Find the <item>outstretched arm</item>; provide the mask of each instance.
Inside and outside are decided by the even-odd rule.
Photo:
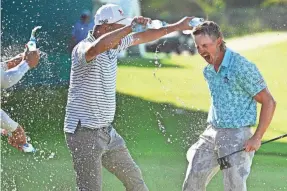
[[[113,48],[119,44],[122,38],[129,34],[132,31],[131,26],[126,26],[122,28],[121,28],[106,34],[102,36],[97,40],[86,50],[85,55],[86,61],[88,62],[92,60],[98,55],[108,50]]]
[[[96,40],[91,46],[86,49],[88,50],[84,50],[85,54],[85,58],[87,62],[91,61],[92,60],[98,55],[110,49],[112,49],[116,47],[120,44],[122,39],[126,36],[132,32],[132,26],[130,25],[123,27],[103,35]],[[132,22],[135,23],[146,25],[147,23],[150,19],[141,16],[139,17],[135,17]]]
[[[190,25],[189,27],[189,22],[195,17],[184,17],[184,18],[177,22],[178,23],[171,24],[161,28],[157,29],[150,29],[146,31],[138,33],[135,33],[133,36],[134,41],[132,45],[136,45],[153,41],[160,38],[165,35],[166,35],[175,31],[189,30],[193,28]]]
[[[18,82],[25,74],[30,68],[34,67],[38,64],[40,56],[38,51],[32,51],[30,52],[25,52],[25,56],[23,61],[22,61],[16,66],[8,70],[4,71],[3,67],[2,69],[1,67],[1,88],[8,88],[12,86]]]
[[[22,53],[14,57],[6,62],[7,66],[7,69],[10,69],[20,64],[23,59],[23,57],[24,53]]]
[[[21,64],[17,65],[17,66],[5,71],[1,68],[1,88],[3,88],[5,89],[10,87],[14,85],[20,80],[22,79],[22,78],[29,69],[30,68],[27,62],[26,61],[22,61]]]

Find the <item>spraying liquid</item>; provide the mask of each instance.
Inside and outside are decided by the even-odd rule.
[[[37,41],[36,38],[36,31],[39,29],[41,29],[41,26],[37,26],[32,30],[31,35],[29,41],[26,45],[27,45],[29,51],[35,51],[37,50],[36,41]],[[47,57],[47,53],[46,53],[42,51],[40,51],[40,55],[45,56]],[[18,55],[20,56],[14,57],[15,59],[22,58],[22,55]],[[3,63],[9,62],[11,60],[5,60],[7,61],[3,61]],[[40,49],[39,47],[38,50]]]
[[[28,50],[31,51],[35,51],[37,50],[36,43],[36,36],[35,38],[36,34],[36,31],[41,28],[41,26],[37,26],[32,30],[29,42],[27,44]]]

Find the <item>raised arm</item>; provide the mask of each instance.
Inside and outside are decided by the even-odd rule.
[[[23,57],[24,53],[21,53],[16,56],[5,62],[7,70],[8,69],[10,69],[20,64],[23,59]]]
[[[25,74],[30,68],[34,67],[38,64],[40,56],[38,51],[34,51],[32,52],[28,52],[24,53],[26,54],[23,61],[22,61],[16,66],[6,71],[3,70],[3,68],[1,68],[1,88],[8,88],[16,84]]]
[[[161,28],[157,29],[150,29],[146,31],[138,33],[135,33],[133,36],[134,41],[132,45],[136,45],[153,41],[160,38],[165,35],[166,35],[175,31],[189,30],[193,28],[189,26],[189,22],[195,17],[184,17],[184,18],[177,22],[178,23],[171,24]]]
[[[126,26],[122,28],[121,28],[103,35],[96,40],[86,51],[85,56],[87,62],[91,61],[92,60],[98,55],[106,51],[115,47],[120,43],[121,39],[127,35],[132,32],[131,26]]]
[[[21,80],[25,73],[29,70],[29,66],[27,62],[26,61],[22,61],[21,64],[17,65],[17,66],[5,71],[1,68],[1,88],[5,89],[10,87],[14,85],[19,81]]]

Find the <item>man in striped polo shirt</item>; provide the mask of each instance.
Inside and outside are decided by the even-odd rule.
[[[143,180],[140,170],[132,159],[123,139],[116,131],[111,124],[114,118],[116,105],[116,86],[117,56],[119,52],[131,46],[155,40],[171,32],[190,29],[188,24],[192,17],[186,17],[175,23],[160,29],[150,29],[144,32],[138,33],[132,33],[135,26],[139,24],[146,25],[150,20],[149,18],[139,17],[132,19],[125,18],[123,11],[118,5],[108,4],[103,6],[96,12],[94,30],[90,31],[86,39],[82,41],[73,49],[70,82],[66,111],[64,128],[67,144],[71,152],[77,177],[77,185],[79,190],[98,191],[102,190],[102,177],[101,172],[102,165],[121,180],[128,191],[146,191],[148,189]]]

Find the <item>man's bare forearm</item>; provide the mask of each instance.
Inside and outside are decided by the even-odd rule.
[[[166,25],[168,26],[157,29],[150,29],[144,32],[138,33],[137,33],[133,35],[134,41],[133,45],[141,44],[144,43],[148,42],[153,41],[160,38],[165,35],[166,35],[175,31],[177,31],[181,30],[178,26],[177,24],[173,24],[169,25]]]
[[[259,123],[257,128],[254,134],[254,137],[261,140],[263,136],[270,124],[272,120],[276,106],[276,104],[275,100],[271,97],[270,99],[265,102],[262,103],[260,114]]]
[[[122,28],[121,28],[114,31],[106,34],[102,36],[96,41],[93,44],[87,51],[86,54],[86,60],[89,61],[96,57],[98,55],[108,50],[113,48],[119,44],[122,38],[132,32],[131,26],[127,26]]]

